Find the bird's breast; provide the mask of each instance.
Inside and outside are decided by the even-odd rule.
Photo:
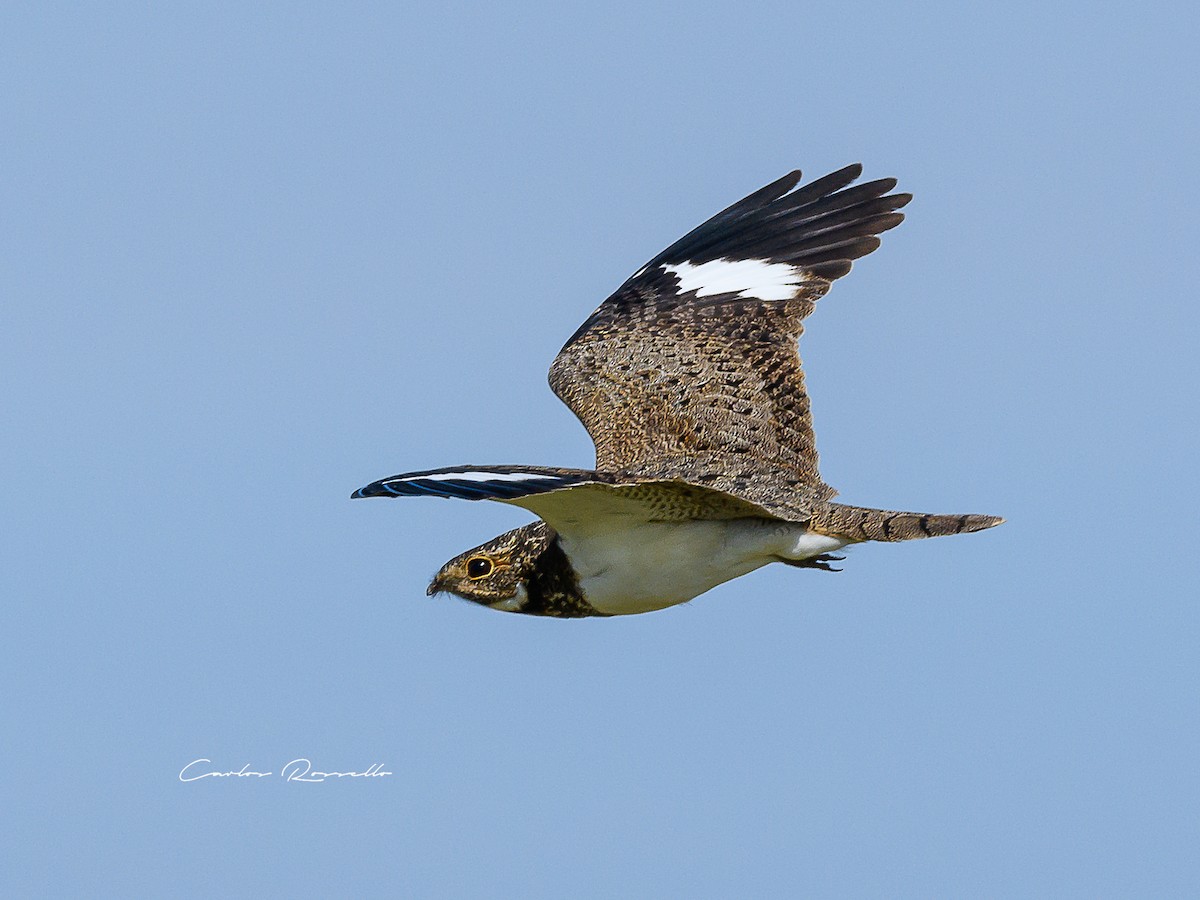
[[[788,554],[805,530],[801,525],[762,519],[679,522],[611,522],[605,527],[558,535],[563,549],[576,573],[580,587],[589,604],[602,614],[617,615],[645,612],[683,603],[726,581],[745,574]]]

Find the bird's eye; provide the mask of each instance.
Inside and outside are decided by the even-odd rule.
[[[489,575],[493,569],[493,564],[491,560],[484,557],[474,557],[467,562],[467,574],[470,579],[480,579]]]

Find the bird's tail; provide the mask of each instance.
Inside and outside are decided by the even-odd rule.
[[[852,541],[900,541],[957,534],[978,531],[998,525],[1006,521],[1000,517],[974,514],[958,515],[937,515],[864,508],[836,503],[830,503],[815,511],[808,525],[809,529],[822,534],[846,538]]]

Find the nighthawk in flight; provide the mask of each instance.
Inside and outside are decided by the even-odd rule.
[[[446,591],[496,610],[574,618],[641,613],[683,603],[724,582],[773,562],[829,570],[833,551],[857,542],[906,540],[979,531],[1004,521],[987,515],[935,515],[864,508],[832,502],[836,492],[822,481],[797,341],[816,302],[854,261],[880,246],[877,235],[899,224],[911,195],[892,192],[894,178],[851,186],[862,170],[855,164],[798,188],[801,172],[792,172],[714,216],[653,258],[604,301],[566,343],[550,367],[549,385],[582,422],[596,444],[596,470],[499,465],[459,466],[392,476],[360,488],[352,497],[430,496],[505,502],[532,511],[541,520],[504,534],[445,563],[427,593]]]

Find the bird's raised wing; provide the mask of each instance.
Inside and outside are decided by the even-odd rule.
[[[879,247],[878,234],[899,224],[910,194],[889,194],[897,181],[885,179],[850,187],[862,170],[855,164],[794,190],[801,176],[798,170],[751,194],[690,232],[635,273],[586,320],[554,359],[549,376],[552,389],[580,419],[596,444],[597,470],[683,479],[729,490],[725,482],[768,470],[817,501],[835,493],[821,482],[802,367],[797,348],[803,320],[832,282],[850,271],[852,261]]]

